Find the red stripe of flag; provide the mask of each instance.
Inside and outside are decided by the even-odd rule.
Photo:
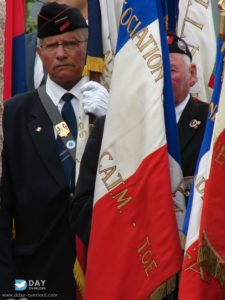
[[[6,15],[5,38],[5,55],[3,75],[4,75],[4,84],[3,99],[5,100],[9,98],[14,94],[22,92],[26,90],[25,63],[25,0],[7,0],[6,5]]]

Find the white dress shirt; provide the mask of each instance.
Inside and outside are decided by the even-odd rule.
[[[75,114],[77,122],[77,126],[78,126],[79,114],[80,107],[81,95],[80,89],[83,84],[87,82],[87,78],[83,77],[72,89],[68,91],[63,88],[51,80],[49,76],[47,76],[46,89],[48,96],[52,99],[53,103],[57,106],[59,111],[61,112],[63,106],[65,102],[65,101],[61,99],[64,94],[68,92],[75,96],[71,99],[71,103],[73,107]],[[55,130],[55,135],[57,135],[56,132]]]
[[[190,97],[190,94],[188,94],[186,98],[177,106],[175,106],[176,122],[178,123],[182,113]]]

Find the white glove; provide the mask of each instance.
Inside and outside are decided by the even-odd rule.
[[[105,115],[107,111],[109,96],[107,89],[100,84],[94,81],[90,81],[86,83],[81,87],[81,91],[83,98],[83,108],[85,113],[90,113],[94,115],[95,117],[99,117]]]

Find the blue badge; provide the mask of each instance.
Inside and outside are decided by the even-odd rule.
[[[66,143],[66,147],[69,149],[71,149],[75,148],[76,143],[74,142],[76,141],[70,140]]]

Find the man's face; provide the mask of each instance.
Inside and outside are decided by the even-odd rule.
[[[78,43],[73,47],[65,47],[61,44],[68,44],[76,42],[82,40],[79,37],[78,30],[72,31],[57,35],[44,38],[41,44],[37,49],[39,55],[51,79],[59,85],[68,90],[72,88],[81,78],[83,69],[85,64],[87,42]]]
[[[196,66],[193,64],[187,65],[189,64],[185,63],[184,56],[183,54],[175,53],[169,53],[171,69],[171,74],[173,90],[175,106],[179,105],[187,96],[189,92],[190,87],[194,85],[197,81]]]

